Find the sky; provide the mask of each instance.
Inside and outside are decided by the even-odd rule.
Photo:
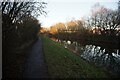
[[[117,9],[117,4],[118,0],[44,0],[44,2],[47,2],[46,8],[47,7],[45,10],[47,13],[47,15],[46,16],[42,15],[43,16],[38,17],[39,22],[42,24],[42,27],[49,27],[53,25],[58,22],[66,22],[73,19],[81,19],[83,17],[89,16],[91,12],[92,7],[97,3],[106,7],[114,10]]]

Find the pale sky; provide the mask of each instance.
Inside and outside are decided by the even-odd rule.
[[[42,27],[51,27],[49,26],[53,25],[58,22],[67,22],[69,20],[74,18],[75,19],[79,19],[86,16],[86,17],[89,16],[91,11],[92,7],[94,4],[99,2],[101,6],[102,5],[106,7],[114,10],[117,9],[117,4],[118,0],[43,0],[48,3],[47,6],[48,7],[44,10],[47,11],[47,15],[45,16],[38,17],[38,20],[42,23]]]

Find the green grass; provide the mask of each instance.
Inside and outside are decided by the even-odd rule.
[[[55,42],[51,40],[47,37],[43,36],[42,39],[43,37],[43,41],[44,51],[45,57],[48,68],[48,72],[50,76],[50,77],[55,78],[103,78],[107,77],[106,73],[99,68],[96,67],[91,65],[87,62],[67,49],[66,49],[58,43]]]

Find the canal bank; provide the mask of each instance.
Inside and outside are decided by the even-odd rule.
[[[41,39],[43,39],[44,52],[45,58],[48,68],[48,72],[51,78],[104,78],[108,77],[108,74],[104,72],[101,68],[96,67],[90,64],[89,63],[78,56],[74,54],[74,53],[67,49],[63,47],[63,46],[56,42],[49,39],[49,38],[45,36]]]

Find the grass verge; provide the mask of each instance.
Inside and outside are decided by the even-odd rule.
[[[106,78],[107,76],[107,74],[102,70],[101,69],[91,65],[87,62],[78,56],[74,54],[70,51],[67,49],[66,49],[60,45],[61,44],[55,42],[51,40],[47,37],[43,36],[42,39],[43,39],[44,53],[46,61],[48,68],[48,72],[51,78]]]

